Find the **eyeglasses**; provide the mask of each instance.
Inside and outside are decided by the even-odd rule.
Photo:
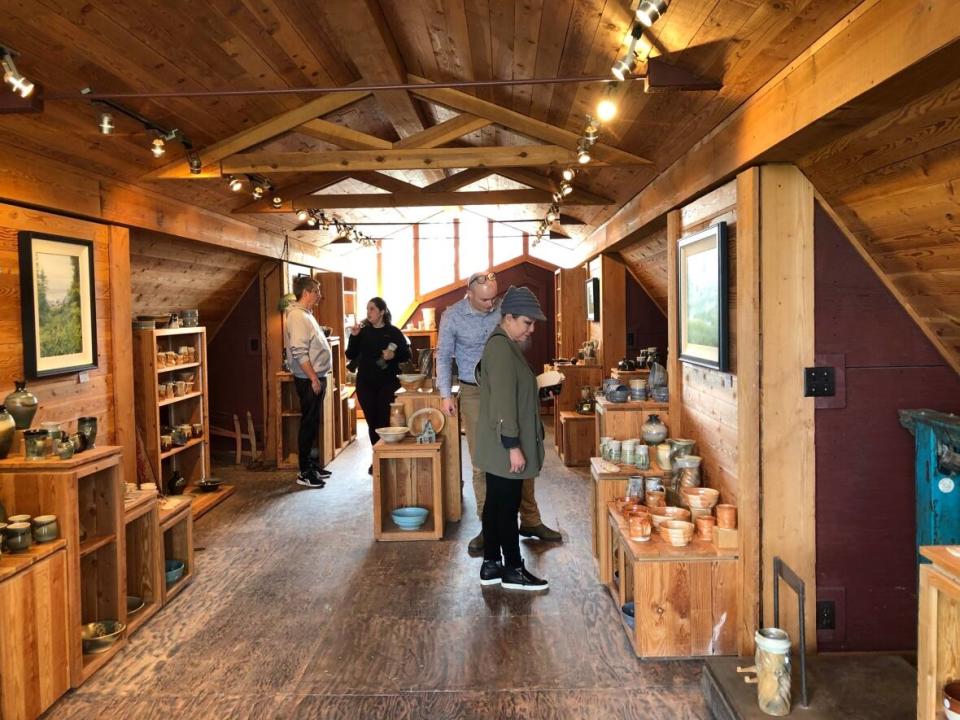
[[[475,283],[482,285],[485,284],[489,281],[493,281],[496,277],[496,273],[490,272],[491,273],[481,274],[477,275],[471,278],[468,284],[469,287]]]

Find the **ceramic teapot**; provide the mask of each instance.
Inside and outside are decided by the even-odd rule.
[[[26,380],[15,380],[15,391],[7,395],[3,403],[14,420],[17,430],[24,430],[29,428],[38,408],[38,398],[31,392],[26,390]]]

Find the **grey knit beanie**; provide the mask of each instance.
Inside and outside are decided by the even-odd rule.
[[[505,294],[501,302],[500,309],[502,314],[521,315],[528,317],[534,320],[545,321],[546,318],[534,293],[526,287],[511,286]]]

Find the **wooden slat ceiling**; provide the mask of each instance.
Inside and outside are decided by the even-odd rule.
[[[408,74],[435,81],[574,76],[608,73],[633,17],[627,0],[332,0],[320,3],[303,0],[166,0],[163,4],[112,0],[2,0],[1,42],[19,50],[19,69],[51,91],[127,91],[275,89],[405,80]],[[642,50],[724,83],[720,92],[644,94],[640,82],[620,86],[620,115],[605,130],[602,141],[653,161],[651,166],[590,168],[577,177],[576,186],[615,201],[611,206],[569,206],[564,209],[587,223],[566,229],[574,238],[584,237],[856,5],[860,0],[676,0],[648,35]],[[96,129],[100,109],[82,101],[51,101],[41,116],[0,115],[0,131],[22,148],[224,213],[249,203],[249,196],[230,193],[221,180],[145,182],[141,176],[173,159],[155,160],[147,150],[150,138],[135,123],[117,116],[117,134],[101,137]],[[137,100],[126,104],[162,125],[181,128],[200,149],[310,101],[316,96],[277,95]],[[326,116],[325,120],[393,142],[452,117],[451,111],[408,93],[380,92]],[[478,97],[577,133],[604,88],[596,83],[480,88]],[[432,207],[349,211],[337,213],[349,222],[412,221],[436,213]],[[491,124],[456,140],[456,147],[531,144],[531,139]],[[293,131],[253,149],[276,151],[334,150],[336,146],[307,131]],[[534,205],[477,207],[489,217],[542,217],[545,207]],[[236,216],[269,230],[286,230],[297,224],[290,214]],[[456,170],[393,172],[396,177],[421,187]],[[288,172],[282,184],[298,184],[308,176]]]

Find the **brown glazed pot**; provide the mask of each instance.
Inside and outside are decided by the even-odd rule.
[[[718,504],[716,508],[717,523],[718,527],[726,529],[736,529],[737,525],[737,510],[736,506],[728,504]]]

